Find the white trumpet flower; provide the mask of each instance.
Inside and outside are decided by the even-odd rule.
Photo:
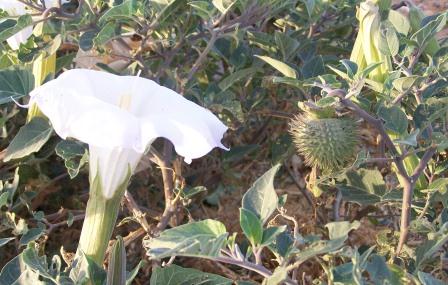
[[[74,138],[88,144],[90,152],[90,168],[91,182],[97,174],[100,180],[103,195],[107,199],[111,198],[119,187],[125,180],[129,170],[133,171],[147,148],[156,138],[163,137],[171,141],[177,153],[182,156],[187,163],[206,154],[216,147],[227,149],[220,142],[227,127],[208,110],[186,99],[181,95],[150,80],[134,76],[119,76],[104,72],[84,69],[74,69],[65,72],[56,79],[46,83],[31,92],[31,104],[35,103],[51,122],[57,134],[62,138]]]
[[[0,9],[1,9],[7,12],[9,16],[20,16],[28,13],[27,5],[23,3],[16,0],[0,0]],[[14,50],[18,50],[21,44],[26,42],[28,38],[32,35],[33,31],[33,26],[28,26],[23,29],[10,37],[7,40],[8,45]],[[46,9],[53,7],[57,7],[59,4],[59,0],[44,0]],[[62,4],[70,2],[70,0],[62,0],[61,3]]]

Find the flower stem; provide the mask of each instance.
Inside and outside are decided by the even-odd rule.
[[[130,175],[127,176],[121,186],[115,192],[114,196],[110,199],[106,199],[103,194],[99,177],[98,175],[91,181],[90,196],[87,205],[84,222],[78,247],[78,251],[81,250],[84,254],[90,258],[96,263],[101,266],[103,262],[105,255],[117,218],[121,200],[123,196],[129,181]]]

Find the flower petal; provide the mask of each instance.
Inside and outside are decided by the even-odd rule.
[[[101,183],[101,186],[104,197],[108,199],[112,198],[116,190],[125,182],[127,176],[133,173],[142,155],[142,154],[132,149],[120,148],[104,148],[92,146],[89,146],[90,160],[89,164],[91,177],[93,180],[95,175],[99,175]]]
[[[221,121],[208,110],[186,99],[179,94],[148,79],[132,76],[117,76],[109,73],[91,70],[76,69],[65,72],[55,80],[49,82],[31,92],[32,102],[36,102],[44,114],[50,118],[57,133],[63,138],[72,137],[94,146],[111,148],[115,147],[132,148],[138,152],[144,152],[145,148],[154,140],[159,137],[167,138],[173,143],[177,152],[188,162],[195,158],[203,156],[215,147],[226,149],[220,142],[227,128]]]
[[[140,142],[140,132],[139,121],[130,113],[106,102],[100,100],[92,96],[85,96],[84,92],[91,92],[88,81],[69,81],[56,79],[44,84],[31,92],[31,104],[36,103],[39,108],[50,120],[57,134],[64,139],[70,137],[77,139],[90,145],[101,147],[110,148],[119,147],[135,149],[141,152],[146,148],[136,144]],[[107,85],[107,81],[102,83]]]
[[[202,157],[216,147],[228,149],[220,143],[227,128],[221,121],[208,110],[197,105],[169,89],[163,87],[156,93],[149,94],[151,104],[140,104],[140,110],[146,106],[146,113],[142,110],[138,113],[142,126],[142,141],[150,141],[158,137],[164,137],[172,142],[177,153],[182,156],[187,163],[190,163],[192,159]]]

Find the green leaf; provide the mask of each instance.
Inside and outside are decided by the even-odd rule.
[[[349,262],[338,265],[332,268],[332,273],[334,277],[333,281],[337,284],[348,284],[353,285],[351,284],[356,284],[353,278],[353,264],[352,262]]]
[[[407,17],[401,13],[392,9],[390,9],[388,19],[392,24],[397,32],[403,34],[403,35],[407,35],[410,29],[410,23]]]
[[[248,41],[250,45],[254,45],[258,47],[267,52],[276,52],[277,48],[275,43],[274,38],[271,34],[259,32],[252,31],[248,30],[247,33],[248,37]]]
[[[311,18],[312,17],[315,5],[315,0],[301,0],[305,5],[309,18]]]
[[[57,73],[62,70],[62,69],[68,67],[71,63],[72,65],[73,60],[76,56],[77,54],[76,52],[72,52],[65,55],[59,56],[58,56],[56,60],[56,64],[55,73]]]
[[[397,200],[401,199],[401,192],[396,189],[386,192],[386,186],[383,178],[381,174],[378,170],[360,169],[357,171],[350,171],[345,174],[344,178],[347,182],[344,184],[337,184],[336,186],[341,193],[344,200],[357,203],[361,205],[370,205],[384,201]]]
[[[284,61],[285,60],[286,60],[295,54],[296,54],[297,49],[300,47],[300,43],[295,39],[290,36],[289,36],[284,33],[276,31],[274,35],[274,39],[282,55]]]
[[[441,227],[439,231],[435,233],[428,233],[428,240],[421,245],[416,249],[415,266],[415,271],[420,270],[418,269],[423,269],[423,265],[430,259],[431,259],[436,252],[443,246],[448,242],[448,223],[444,223]]]
[[[437,178],[437,179],[433,181],[429,184],[428,189],[429,190],[432,192],[433,192],[437,191],[441,193],[445,193],[448,192],[448,178]]]
[[[377,112],[380,118],[384,120],[384,127],[389,131],[391,131],[398,135],[407,133],[408,124],[408,120],[406,115],[399,106],[394,106],[388,107],[381,105]]]
[[[22,259],[24,263],[25,264],[31,269],[39,273],[41,276],[51,280],[57,283],[57,282],[54,277],[49,273],[47,260],[45,255],[43,256],[39,256],[38,252],[34,243],[30,243],[27,248],[23,251],[22,255]]]
[[[374,70],[382,64],[381,62],[379,63],[372,63],[370,64],[362,70],[358,70],[359,73],[357,74],[359,78],[365,78]]]
[[[431,274],[420,271],[418,273],[418,277],[422,285],[442,285],[447,284],[442,281],[433,277]]]
[[[116,241],[113,246],[109,258],[107,274],[107,278],[106,285],[126,285],[126,254],[123,240],[121,236],[118,236]]]
[[[358,67],[356,63],[349,60],[344,59],[340,61],[345,68],[347,72],[347,75],[351,78],[352,78],[356,75],[358,71]]]
[[[410,133],[412,134],[407,134],[404,136],[394,140],[395,143],[412,146],[416,147],[418,143],[417,141],[417,137],[419,133],[419,129],[417,129]]]
[[[175,265],[171,265],[163,268],[158,267],[153,270],[150,281],[150,285],[168,285],[191,284],[216,285],[229,285],[233,284],[233,281],[224,277],[215,274],[207,273],[202,272],[198,270],[189,268],[185,268]]]
[[[158,14],[156,18],[158,26],[166,22],[165,21],[179,9],[188,7],[187,6],[187,1],[183,0],[170,0],[169,4],[164,7],[162,11]]]
[[[22,158],[32,153],[39,151],[43,145],[47,142],[50,137],[52,133],[52,128],[47,120],[39,117],[35,117],[29,122],[20,128],[20,129],[6,150],[4,161],[8,161],[12,159],[17,159]]]
[[[212,4],[222,13],[220,14],[226,14],[236,1],[232,1],[218,0],[212,0]]]
[[[411,88],[415,85],[422,79],[420,76],[412,75],[413,76],[409,76],[395,79],[392,83],[392,84],[398,91],[403,92],[404,92]]]
[[[187,186],[182,190],[180,194],[183,199],[190,199],[194,197],[196,195],[203,192],[207,192],[208,191],[206,187],[202,186],[191,187]],[[178,192],[175,191],[177,195]]]
[[[20,16],[17,20],[17,21],[9,19],[5,21],[0,24],[0,42],[2,42],[20,31],[28,26],[32,25],[33,20],[32,19],[31,15],[27,14]]]
[[[39,279],[39,273],[30,270],[28,266],[22,261],[22,253],[8,262],[2,269],[0,273],[0,284],[12,284],[17,285],[28,284],[45,285]]]
[[[283,281],[287,279],[288,275],[286,274],[288,273],[285,267],[277,267],[274,271],[272,275],[264,280],[262,284],[265,285],[274,285],[283,284]]]
[[[144,265],[144,262],[142,261],[140,261],[136,267],[135,265],[135,267],[132,271],[127,274],[126,281],[126,285],[132,285],[132,281],[134,280],[142,266]]]
[[[357,221],[351,222],[346,221],[342,221],[340,222],[332,222],[325,225],[326,228],[328,229],[329,235],[330,240],[344,239],[344,240],[348,237],[348,233],[352,230],[359,228],[361,222]]]
[[[372,254],[368,259],[367,263],[365,268],[368,273],[371,280],[375,280],[375,284],[386,284],[386,280],[391,280],[392,276],[392,274],[389,269],[384,256],[381,256],[376,254]]]
[[[273,226],[275,227],[270,227],[266,229],[263,230],[263,234],[261,244],[262,246],[266,246],[270,244],[275,241],[278,236],[286,230],[286,226]]]
[[[41,52],[44,52],[46,56],[48,56],[56,53],[57,51],[60,47],[62,43],[62,39],[61,35],[56,35],[42,50],[41,48]]]
[[[71,279],[76,284],[85,284],[88,280],[95,285],[105,285],[107,275],[103,268],[96,264],[91,258],[87,256],[81,251],[80,251],[75,259],[71,265],[71,269],[69,275]]]
[[[245,235],[250,242],[254,247],[259,245],[261,243],[263,235],[263,228],[260,219],[252,212],[251,211],[240,208],[240,225]]]
[[[217,10],[209,1],[192,1],[188,3],[196,12],[202,19],[207,20],[210,18],[212,18]]]
[[[278,84],[285,84],[294,87],[298,88],[302,88],[303,86],[303,81],[299,80],[295,78],[285,77],[280,77],[275,76],[271,77],[273,83]]]
[[[87,146],[79,142],[70,140],[63,140],[56,145],[55,150],[56,154],[63,159],[68,172],[71,178],[76,177],[79,172],[80,168],[88,161],[88,150]]]
[[[429,22],[419,30],[413,35],[412,34],[411,40],[417,42],[420,48],[424,48],[428,43],[436,34],[437,33],[443,29],[446,24],[447,18],[448,13],[446,12],[437,17],[437,18]]]
[[[147,253],[151,259],[158,259],[173,256],[181,256],[204,257],[206,258],[215,257],[219,255],[221,249],[225,244],[226,239],[228,235],[224,226],[221,222],[209,219],[201,221],[187,224],[163,231],[159,237],[150,239],[144,241],[144,246],[147,250]]]
[[[286,64],[278,60],[267,56],[263,56],[255,55],[255,57],[259,58],[273,67],[284,75],[284,76],[292,78],[296,78],[296,72],[293,68]]]
[[[331,69],[331,70],[342,78],[346,80],[350,80],[351,78],[349,74],[347,74],[340,70],[330,65],[326,66]]]
[[[38,227],[29,229],[20,239],[19,243],[21,244],[19,245],[25,245],[32,241],[34,241],[41,237],[44,234],[45,228],[44,224],[40,223],[38,223]]]
[[[96,46],[101,46],[107,43],[109,40],[118,35],[116,32],[117,25],[113,22],[109,22],[105,24],[93,40]]]
[[[105,24],[105,22],[113,20],[121,20],[123,19],[128,20],[132,20],[132,22],[135,18],[135,14],[137,11],[137,6],[138,2],[135,0],[125,0],[122,4],[118,5],[115,6],[107,10],[100,18],[98,22],[101,25]]]
[[[296,262],[304,262],[309,259],[316,256],[333,252],[343,247],[348,237],[348,234],[351,230],[359,228],[360,224],[357,220],[352,223],[344,221],[345,222],[334,222],[326,225],[329,231],[330,235],[333,239],[327,240],[320,240],[313,242],[304,248],[296,254]]]
[[[97,33],[97,31],[93,30],[89,30],[91,31],[87,31],[82,34],[79,39],[79,47],[84,51],[88,51],[92,49],[94,45],[94,38],[96,37]]]
[[[9,194],[8,192],[5,192],[0,194],[0,209],[4,206],[6,206],[8,204],[8,200]]]
[[[246,281],[238,280],[236,283],[236,285],[258,285],[260,284],[254,281]]]
[[[231,87],[237,82],[242,79],[252,76],[256,73],[260,71],[261,71],[261,69],[256,67],[249,67],[251,68],[247,68],[236,71],[232,73],[223,79],[221,81],[218,85],[222,92],[223,91],[224,91]]]
[[[347,173],[345,177],[347,180],[347,185],[348,185],[362,189],[367,192],[378,195],[384,195],[386,190],[386,186],[383,178],[381,174],[378,170],[362,169],[357,170],[359,171],[352,171]]]
[[[270,217],[277,207],[278,201],[278,197],[275,191],[273,183],[275,175],[280,167],[280,165],[276,165],[269,170],[259,178],[256,181],[248,191],[244,195],[242,201],[242,208],[246,210],[250,211],[256,215],[262,221],[262,225],[264,225],[268,219]]]
[[[319,107],[324,108],[332,106],[338,103],[338,99],[337,99],[334,97],[324,97],[322,98],[316,102],[316,105]]]
[[[381,29],[379,40],[378,48],[382,54],[389,56],[394,56],[398,54],[399,48],[399,42],[398,37],[393,27],[386,27]]]
[[[12,101],[11,97],[16,100],[21,97],[26,96],[34,87],[34,76],[30,70],[22,69],[5,69],[0,71],[0,105],[3,104],[8,103]]]
[[[0,241],[0,247],[4,246],[5,245],[9,242],[15,239],[15,237],[11,237],[9,238],[1,238]]]
[[[269,249],[275,253],[282,257],[286,257],[290,255],[290,253],[294,251],[295,247],[294,246],[294,239],[290,232],[285,231],[276,236],[276,238],[275,242],[269,245]]]
[[[325,69],[324,64],[323,57],[319,55],[319,56],[314,57],[308,61],[302,66],[301,70],[303,77],[303,78],[307,79],[321,75],[325,73]]]

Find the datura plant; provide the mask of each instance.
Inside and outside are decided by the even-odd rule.
[[[0,0],[0,284],[97,285],[257,284],[270,285],[329,284],[447,284],[448,198],[448,40],[438,33],[447,28],[448,13],[435,5],[433,11],[422,10],[409,0],[224,0],[202,1],[168,0]]]
[[[65,72],[56,79],[42,85],[31,92],[30,104],[36,104],[46,117],[50,120],[55,131],[62,139],[73,138],[89,144],[90,182],[90,196],[87,206],[85,219],[78,248],[97,263],[101,264],[117,217],[120,202],[132,174],[141,158],[147,149],[156,138],[161,137],[168,139],[173,143],[176,151],[187,163],[206,154],[215,147],[226,149],[220,142],[227,127],[209,111],[184,98],[175,92],[150,80],[135,76],[119,76],[99,71],[76,69]]]
[[[355,120],[349,117],[338,117],[335,111],[330,107],[319,109],[304,108],[304,112],[290,121],[290,130],[296,149],[304,158],[307,165],[311,167],[316,167],[326,173],[335,172],[345,167],[356,155],[359,138],[358,126]]]

